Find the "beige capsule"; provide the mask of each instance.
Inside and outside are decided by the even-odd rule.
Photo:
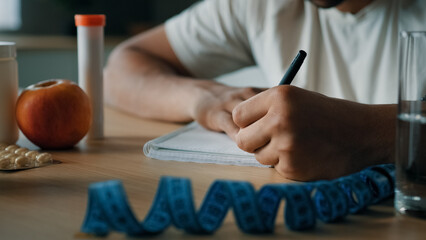
[[[13,169],[13,165],[14,166],[12,161],[10,157],[4,157],[4,156],[0,158],[0,169]]]
[[[19,156],[17,157],[16,157],[14,162],[15,166],[15,169],[26,168],[34,167],[34,164],[35,162],[27,157],[23,156]]]
[[[24,156],[29,150],[26,148],[19,148],[15,150],[14,153],[19,155]]]
[[[3,155],[4,156],[8,154],[10,154],[10,152],[5,150],[1,150],[0,153],[0,159]]]
[[[16,152],[14,151],[20,147],[16,145],[9,145],[9,146],[5,148],[5,150],[11,152],[11,153]]]
[[[9,146],[9,145],[4,143],[0,143],[0,150],[4,150],[5,148]]]
[[[3,155],[3,158],[9,158],[12,162],[13,163],[15,161],[16,157],[20,156],[14,153],[10,153],[10,152],[7,154]]]
[[[29,151],[25,153],[25,156],[33,160],[34,161],[36,161],[36,159],[39,154],[39,152],[37,151]]]
[[[36,163],[37,161],[38,165],[42,165],[52,163],[53,159],[52,160],[52,155],[48,153],[42,153],[38,154],[36,158]]]

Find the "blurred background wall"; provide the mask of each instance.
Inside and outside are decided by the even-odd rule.
[[[74,13],[87,14],[102,13],[107,15],[107,24],[105,28],[105,59],[111,50],[120,42],[131,36],[148,29],[163,22],[170,17],[180,12],[198,0],[76,0],[0,0],[0,9],[13,16],[2,15],[12,19],[20,18],[20,24],[17,28],[0,25],[0,41],[12,41],[17,43],[18,52],[19,82],[20,87],[24,87],[42,80],[53,78],[66,78],[77,82],[77,57],[76,28],[74,24]],[[20,11],[14,12],[8,9],[13,5],[17,5]]]
[[[23,34],[52,35],[75,35],[76,32],[73,18],[74,14],[90,14],[101,13],[107,15],[106,35],[113,36],[125,36],[132,35],[140,28],[156,25],[161,23],[170,17],[180,12],[198,0],[0,0],[3,1],[12,1],[21,2],[21,13],[22,25],[20,29],[12,32]]]
[[[24,87],[42,80],[54,78],[66,78],[77,82],[77,55],[76,28],[74,24],[74,14],[92,14],[101,13],[107,15],[107,23],[105,29],[105,60],[116,45],[128,38],[162,23],[169,18],[179,13],[199,0],[0,0],[0,41],[12,41],[17,43],[18,54],[19,82],[20,87]],[[236,85],[247,84],[247,78],[261,78],[261,73],[250,71],[242,76],[230,75],[230,85]],[[231,79],[245,79],[242,83]],[[251,85],[260,85],[255,81]]]

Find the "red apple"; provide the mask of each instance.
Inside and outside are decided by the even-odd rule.
[[[89,130],[92,120],[92,111],[88,96],[84,92],[80,87],[71,81],[67,80],[54,79],[40,82],[26,88],[20,95],[17,101],[16,108],[16,117],[18,125],[22,132],[31,142],[44,149],[64,149],[72,147],[80,141]]]

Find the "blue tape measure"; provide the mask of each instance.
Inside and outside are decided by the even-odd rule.
[[[246,233],[273,233],[277,212],[281,201],[285,200],[284,220],[288,228],[292,230],[302,230],[314,228],[317,218],[324,222],[333,222],[343,218],[348,214],[355,213],[369,205],[376,203],[392,195],[394,191],[394,165],[378,165],[354,174],[330,181],[321,181],[306,183],[294,183],[272,184],[265,185],[257,193],[250,182],[218,180],[211,185],[198,212],[196,212],[193,200],[190,180],[184,178],[168,177],[162,177],[152,206],[144,221],[139,222],[131,210],[122,183],[117,180],[95,183],[89,186],[89,201],[86,215],[81,231],[87,233],[102,236],[106,235],[111,231],[123,232],[131,236],[141,236],[159,234],[172,224],[176,227],[189,233],[200,234],[211,234],[219,228],[229,209],[232,208],[239,228]]]

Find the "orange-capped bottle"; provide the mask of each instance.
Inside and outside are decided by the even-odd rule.
[[[75,23],[77,27],[78,51],[78,69],[79,85],[86,93],[88,95],[92,105],[93,117],[91,128],[87,135],[87,140],[96,139],[102,139],[104,136],[103,121],[103,62],[104,40],[104,28],[106,21],[105,15],[97,14],[99,15],[75,15]]]

